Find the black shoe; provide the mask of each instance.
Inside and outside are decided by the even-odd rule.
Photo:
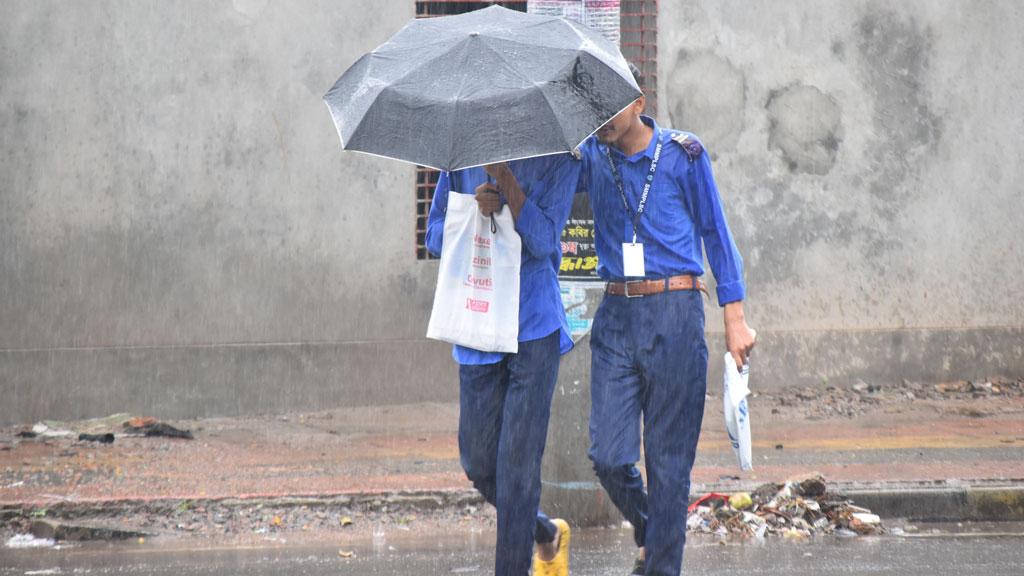
[[[645,572],[645,561],[638,557],[635,561],[633,569],[630,574],[630,576],[643,576]]]

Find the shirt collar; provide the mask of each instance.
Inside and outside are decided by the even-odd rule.
[[[653,118],[645,115],[641,115],[641,121],[653,129],[652,137],[646,149],[639,154],[641,154],[649,159],[653,160],[657,143],[661,137],[661,130]]]

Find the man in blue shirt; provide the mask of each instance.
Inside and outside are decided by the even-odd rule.
[[[581,164],[566,153],[441,174],[433,197],[426,238],[427,250],[436,255],[441,253],[448,192],[474,193],[481,211],[486,216],[508,205],[522,241],[518,354],[488,353],[455,345],[452,356],[459,363],[460,395],[459,449],[462,466],[475,487],[497,510],[496,575],[524,576],[529,573],[534,542],[537,548],[533,561],[535,576],[568,574],[569,527],[562,519],[551,520],[538,510],[541,490],[541,464],[560,356],[573,348],[556,278],[561,258],[560,234],[569,215]]]
[[[717,299],[724,308],[726,345],[738,366],[743,366],[756,338],[744,319],[742,300],[745,295],[741,258],[728,228],[707,153],[694,135],[660,127],[650,118],[642,115],[646,100],[642,97],[617,115],[581,146],[583,169],[579,186],[589,192],[594,214],[599,275],[608,282],[606,295],[595,316],[591,335],[592,365],[591,459],[603,486],[624,517],[632,523],[639,554],[632,574],[677,576],[681,570],[691,472],[702,420],[706,387],[707,350],[704,338],[703,282],[703,246],[717,281]],[[640,456],[642,420],[648,490],[635,465]]]

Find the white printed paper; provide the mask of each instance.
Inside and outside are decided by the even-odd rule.
[[[751,434],[747,397],[750,393],[748,384],[749,372],[749,365],[744,365],[742,371],[738,370],[735,359],[727,351],[724,358],[725,364],[723,388],[723,402],[725,424],[733,450],[737,458],[741,470],[746,471],[752,470],[752,457]]]

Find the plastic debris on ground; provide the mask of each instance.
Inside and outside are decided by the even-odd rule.
[[[188,430],[182,430],[165,423],[157,421],[155,418],[149,417],[141,418],[137,417],[124,422],[123,426],[126,433],[136,435],[140,435],[148,437],[164,437],[188,439],[194,439],[193,434]]]
[[[19,534],[12,537],[6,542],[6,546],[10,548],[28,548],[51,547],[55,546],[55,541],[51,539],[41,538],[36,537],[31,534]]]
[[[777,536],[797,540],[820,534],[831,534],[841,537],[881,534],[886,532],[880,518],[869,510],[855,505],[843,496],[829,493],[825,479],[818,474],[780,484],[770,483],[761,485],[752,492],[739,492],[731,494],[711,493],[703,496],[690,505],[687,529],[691,532],[718,535],[722,537],[751,537],[759,539],[768,536]]]

